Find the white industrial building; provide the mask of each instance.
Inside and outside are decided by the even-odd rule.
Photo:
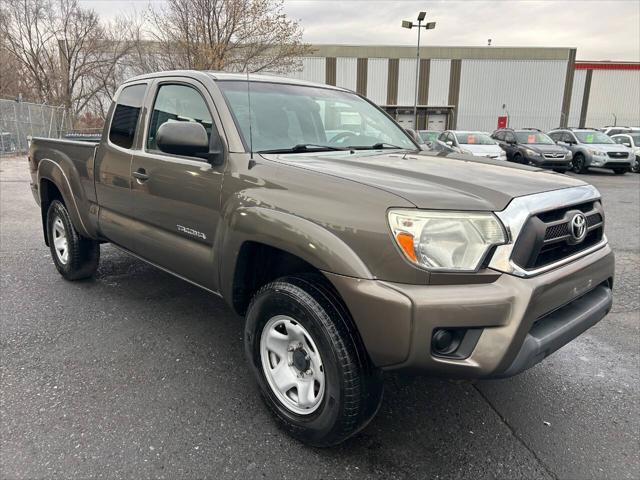
[[[561,126],[581,126],[600,127],[606,125],[640,125],[640,63],[606,62],[576,62],[576,49],[567,48],[471,47],[421,47],[418,87],[418,127],[440,130],[447,128],[472,129],[491,131],[496,128],[498,116],[508,116],[510,127],[535,127],[545,130]],[[416,48],[406,46],[373,46],[313,45],[311,55],[302,58],[302,69],[286,75],[307,80],[345,87],[363,94],[384,108],[402,124],[414,128],[413,111],[416,82]]]

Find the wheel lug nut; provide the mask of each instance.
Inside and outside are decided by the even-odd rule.
[[[290,352],[293,352],[294,351],[294,347],[292,346],[290,346],[286,349]]]

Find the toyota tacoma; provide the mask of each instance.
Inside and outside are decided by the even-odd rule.
[[[107,243],[221,297],[243,318],[246,358],[267,406],[290,434],[313,446],[338,444],[364,427],[378,410],[383,392],[382,372],[395,370],[466,379],[509,377],[530,368],[602,319],[611,307],[615,258],[604,234],[605,215],[598,190],[579,180],[528,166],[455,153],[423,151],[399,125],[369,100],[345,89],[276,77],[178,70],[135,77],[119,87],[99,142],[34,138],[28,153],[33,195],[40,208],[44,238],[58,272],[67,280],[86,279],[97,271],[101,244]]]

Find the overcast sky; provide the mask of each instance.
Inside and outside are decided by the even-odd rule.
[[[428,11],[427,20],[437,22],[436,29],[428,32],[421,38],[429,45],[485,46],[490,37],[494,46],[508,46],[577,47],[577,59],[582,60],[601,60],[640,61],[640,0],[617,0],[609,1],[587,0],[429,0],[284,0],[285,12],[293,18],[298,19],[304,28],[304,41],[311,43],[412,45],[416,42],[416,30],[401,29],[400,24],[403,19],[413,20],[420,10]],[[154,7],[162,6],[162,0],[80,0],[83,5],[92,7],[103,17],[110,18],[131,7],[142,10],[150,3]]]

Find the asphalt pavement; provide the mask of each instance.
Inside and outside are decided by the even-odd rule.
[[[314,449],[303,446],[280,431],[261,402],[242,350],[242,321],[220,299],[104,244],[97,278],[81,282],[65,282],[55,269],[42,236],[40,213],[30,193],[27,166],[24,157],[0,160],[0,479],[69,478],[275,478],[279,479],[408,478],[486,478],[639,479],[640,467],[640,174],[617,176],[605,171],[579,176],[601,189],[607,216],[607,234],[616,254],[617,273],[613,311],[600,323],[526,373],[510,379],[469,383],[387,374],[384,400],[378,415],[365,430],[335,449]]]

